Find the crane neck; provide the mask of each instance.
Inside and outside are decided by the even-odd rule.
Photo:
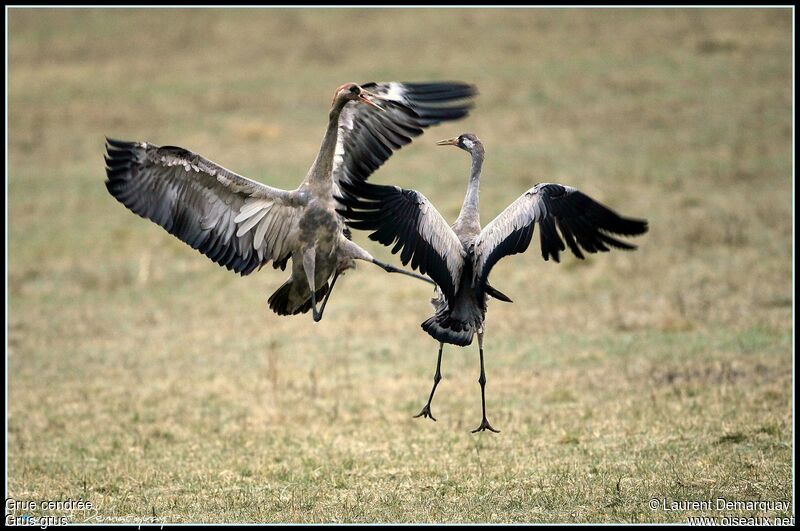
[[[341,98],[337,98],[329,114],[329,121],[317,156],[308,173],[307,180],[319,187],[322,187],[329,191],[332,189],[332,169],[338,137],[338,126],[341,113],[348,100]]]
[[[470,152],[472,158],[470,179],[468,185],[466,193],[459,216],[456,222],[476,230],[480,232],[479,195],[480,179],[484,157],[484,152],[482,146],[477,146]]]

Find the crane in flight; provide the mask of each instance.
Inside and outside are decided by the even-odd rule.
[[[459,82],[412,83],[386,82],[362,84],[348,83],[336,89],[320,149],[304,180],[296,189],[288,191],[269,186],[237,174],[195,153],[179,147],[106,139],[106,186],[111,195],[133,212],[154,222],[216,263],[242,275],[248,275],[271,261],[274,268],[284,270],[292,257],[291,277],[269,298],[269,307],[281,316],[311,312],[315,321],[320,321],[337,277],[355,266],[355,260],[364,260],[378,265],[387,271],[406,274],[431,282],[426,278],[379,261],[352,241],[343,219],[336,212],[334,194],[347,194],[340,189],[343,184],[365,180],[395,152],[432,125],[462,118],[469,113],[476,90],[473,86]]]
[[[445,343],[467,347],[477,333],[480,355],[480,375],[478,381],[481,387],[482,421],[473,433],[486,430],[496,432],[486,417],[484,354],[483,345],[485,317],[489,297],[509,303],[511,299],[490,285],[488,278],[493,267],[501,258],[526,251],[531,241],[535,226],[539,225],[540,245],[543,258],[559,261],[559,253],[568,247],[577,258],[584,259],[584,253],[608,252],[610,248],[635,249],[633,245],[611,235],[636,236],[648,231],[647,221],[623,217],[575,188],[559,184],[541,183],[528,190],[485,227],[481,228],[479,210],[479,192],[481,171],[485,153],[483,145],[475,134],[466,133],[454,138],[441,141],[437,145],[456,146],[471,155],[470,179],[460,214],[451,227],[425,196],[414,190],[362,182],[344,182],[340,211],[352,228],[372,231],[369,238],[392,248],[392,254],[399,252],[402,264],[429,275],[436,285],[433,303],[435,314],[420,326],[440,343],[433,386],[426,404],[416,417],[434,418],[431,412],[431,402],[441,378],[442,351]]]

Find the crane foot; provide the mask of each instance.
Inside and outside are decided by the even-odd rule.
[[[430,409],[430,404],[426,404],[420,412],[419,414],[415,415],[414,414],[414,418],[424,417],[425,418],[429,418],[433,420],[434,421],[438,420],[437,419],[433,417],[433,416]]]
[[[489,424],[488,420],[484,417],[479,427],[474,430],[472,430],[472,433],[476,433],[482,431],[488,430],[495,433],[499,433],[501,431],[495,429]]]

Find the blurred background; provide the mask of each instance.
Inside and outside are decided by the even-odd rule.
[[[96,511],[68,513],[73,521],[639,521],[677,521],[693,513],[652,511],[648,499],[786,500],[792,496],[792,12],[787,9],[508,9],[196,9],[190,10],[8,9],[8,420],[8,495],[14,499],[90,499]],[[425,403],[435,367],[437,343],[418,327],[431,313],[428,286],[366,265],[340,280],[321,324],[307,315],[282,319],[268,310],[266,300],[288,275],[267,268],[244,279],[228,272],[116,202],[104,189],[103,136],[183,146],[250,178],[289,190],[300,182],[318,150],[334,88],[349,81],[444,79],[474,82],[481,92],[471,117],[430,130],[373,174],[372,181],[414,188],[425,194],[452,223],[459,211],[469,172],[468,155],[433,142],[471,130],[485,142],[487,154],[480,199],[484,225],[535,182],[571,184],[626,215],[649,218],[651,228],[637,250],[543,262],[537,240],[526,254],[505,259],[493,270],[492,283],[516,302],[490,304],[486,337],[488,414],[499,435],[469,433],[481,421],[477,347],[445,347],[443,375],[432,409],[439,422],[412,418]],[[399,261],[359,232],[355,240],[383,260]]]

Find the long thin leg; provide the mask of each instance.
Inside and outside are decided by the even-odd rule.
[[[334,286],[339,275],[339,271],[336,271],[331,281],[328,291],[325,296],[321,304],[319,312],[319,318],[321,319],[328,301],[332,293]]]
[[[434,382],[433,387],[430,393],[428,401],[419,414],[415,415],[414,418],[424,417],[426,418],[430,418],[434,421],[436,421],[431,412],[430,408],[433,397],[438,384],[441,380],[441,364],[443,348],[444,343],[440,342],[436,371],[434,377]]]
[[[432,280],[422,275],[401,269],[376,259],[372,255],[350,240],[341,235],[339,243],[340,247],[339,253],[341,257],[346,257],[354,259],[367,261],[379,266],[387,272],[392,273],[399,273],[416,278],[431,284],[435,284]]]
[[[303,258],[303,264],[311,294],[312,306],[312,315],[315,322],[319,322],[322,316],[317,310],[316,303],[315,268],[315,258],[316,250],[313,248],[309,248],[304,251]]]
[[[382,268],[387,272],[392,273],[399,273],[413,277],[431,284],[435,284],[432,280],[424,276],[408,271],[401,269],[373,258],[372,262]]]
[[[483,345],[483,333],[478,333],[479,346],[480,352],[480,376],[478,380],[481,386],[482,410],[482,421],[479,427],[472,431],[472,433],[488,430],[499,434],[499,430],[494,429],[489,423],[486,417],[485,387],[486,381],[484,366]]]

